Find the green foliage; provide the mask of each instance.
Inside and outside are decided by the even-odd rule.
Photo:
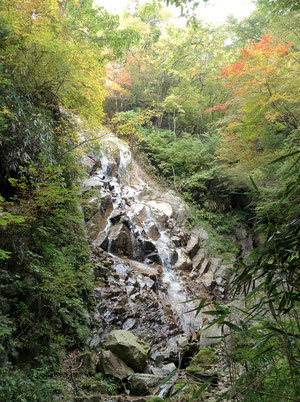
[[[6,401],[13,401],[18,400],[23,402],[32,401],[52,401],[54,396],[63,392],[63,383],[59,380],[49,378],[49,373],[47,368],[33,370],[28,373],[18,370],[13,369],[10,367],[6,367],[1,373],[0,386],[1,398]]]
[[[175,186],[175,188],[181,192],[188,201],[196,201],[201,207],[205,207],[209,210],[214,211],[220,208],[227,208],[230,202],[230,196],[234,193],[228,184],[229,180],[223,168],[216,159],[217,148],[220,141],[220,136],[215,132],[209,132],[199,135],[184,133],[176,138],[174,138],[174,133],[168,130],[140,128],[139,147],[148,157],[151,162],[166,179]]]

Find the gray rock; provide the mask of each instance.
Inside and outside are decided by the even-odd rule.
[[[193,269],[195,270],[199,270],[204,260],[205,256],[205,251],[204,249],[200,249],[197,254],[193,257],[192,261]]]
[[[102,341],[100,336],[98,334],[94,334],[92,337],[87,340],[87,344],[92,348],[96,349],[97,348],[101,345]]]
[[[137,280],[139,284],[141,289],[145,288],[151,289],[155,287],[155,282],[151,279],[148,277],[144,277],[140,274],[137,279]]]
[[[136,324],[136,320],[132,318],[130,318],[126,320],[123,325],[123,329],[127,331],[133,328]]]
[[[106,375],[108,375],[112,376],[121,380],[128,377],[134,373],[132,369],[127,366],[120,358],[110,351],[106,351],[102,351],[100,355],[99,361],[97,365],[97,369]]]
[[[146,363],[147,355],[149,350],[149,346],[147,343],[138,341],[136,337],[131,333],[127,331],[123,330],[115,330],[110,333],[108,337],[104,343],[104,347],[114,353],[130,367],[135,371],[142,371]]]
[[[215,285],[215,280],[214,273],[212,271],[208,271],[203,275],[201,277],[201,282],[207,287],[212,287],[214,283]]]
[[[209,239],[209,235],[208,235],[207,231],[206,231],[201,227],[195,227],[191,229],[191,232],[198,235],[201,240],[207,240]]]
[[[221,327],[216,326],[218,325],[213,325],[213,326],[201,332],[200,341],[200,347],[204,347],[220,343],[222,339],[218,337],[222,336],[222,332]]]
[[[189,342],[188,341],[187,337],[183,336],[181,336],[177,338],[176,341],[179,348],[183,348],[188,345]]]
[[[130,267],[133,271],[140,273],[153,279],[159,275],[159,273],[158,269],[154,268],[142,263],[136,261],[130,260],[126,260],[126,262]]]
[[[178,255],[178,259],[175,265],[174,264],[174,269],[179,270],[188,270],[192,268],[192,263],[190,259],[182,250],[178,249],[177,251]]]
[[[153,240],[156,241],[159,239],[160,235],[159,229],[158,229],[157,225],[153,222],[151,222],[146,229],[147,231],[148,236]]]
[[[151,358],[157,366],[160,366],[163,362],[168,360],[170,357],[171,351],[169,350],[165,350],[163,351],[157,351],[151,354]]]
[[[248,234],[248,227],[244,224],[240,222],[236,227],[235,230],[236,236],[239,241],[246,239]]]
[[[99,246],[106,250],[115,253],[116,255],[127,256],[131,256],[133,253],[133,241],[132,236],[130,231],[124,224],[118,223],[112,227],[109,231],[108,235],[105,239]]]
[[[206,273],[209,269],[210,265],[210,260],[207,258],[206,257],[203,261],[199,270],[199,276],[201,276]]]
[[[199,238],[196,236],[191,236],[187,244],[186,249],[188,253],[190,258],[193,259],[198,251],[199,249]]]
[[[170,364],[163,365],[159,367],[153,367],[152,370],[153,374],[157,376],[157,377],[161,377],[162,379],[168,376],[172,371],[176,369],[176,367],[174,363],[168,363]]]
[[[160,382],[161,381],[161,377],[155,375],[147,374],[133,374],[129,379],[129,386],[131,393],[131,394],[139,396],[140,395],[144,395],[148,393],[150,389],[156,387]]]
[[[129,268],[126,266],[122,264],[119,264],[115,266],[115,270],[118,276],[122,279],[127,279],[129,272]]]

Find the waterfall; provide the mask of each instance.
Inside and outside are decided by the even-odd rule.
[[[95,233],[100,220],[99,232],[91,238],[93,247],[99,250],[104,250],[115,260],[114,267],[120,278],[120,284],[125,287],[128,306],[132,306],[135,299],[139,297],[136,282],[143,292],[148,289],[147,297],[151,296],[158,309],[170,310],[179,330],[187,334],[193,329],[199,329],[202,325],[202,318],[200,314],[196,319],[194,313],[185,313],[193,308],[193,304],[183,304],[191,297],[179,275],[184,265],[191,266],[191,262],[186,249],[186,240],[182,240],[183,245],[175,244],[178,236],[183,230],[177,220],[182,221],[182,217],[185,213],[185,206],[178,196],[171,192],[163,192],[151,178],[151,183],[147,183],[147,175],[139,176],[140,168],[134,170],[131,153],[127,144],[110,134],[104,138],[104,149],[98,157],[101,161],[101,165],[84,184],[87,188],[98,189],[102,201],[100,210],[87,224],[88,232],[91,227]],[[126,268],[126,259],[135,261],[141,272],[133,280],[130,276],[130,269]],[[145,275],[147,268],[151,271],[157,270],[160,274],[156,276],[154,281]],[[133,324],[132,316],[127,323]],[[106,318],[112,316],[106,313]],[[112,279],[109,280],[115,285]]]

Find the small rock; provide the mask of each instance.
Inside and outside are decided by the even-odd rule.
[[[163,365],[159,367],[156,367],[152,368],[152,370],[153,374],[157,376],[162,378],[162,379],[168,376],[172,371],[176,369],[176,367],[174,363],[168,363],[170,364]]]
[[[132,395],[144,395],[148,393],[150,388],[153,388],[157,386],[161,380],[161,377],[155,375],[147,374],[134,374],[130,377],[129,382],[129,387]]]
[[[185,336],[181,336],[176,339],[176,340],[178,347],[183,348],[188,345],[188,340]]]
[[[178,255],[178,260],[174,266],[174,269],[181,270],[189,270],[192,266],[191,260],[190,259],[182,250],[178,249],[177,251]]]
[[[196,236],[192,236],[189,240],[187,244],[186,249],[191,259],[195,256],[199,249],[199,238]]]
[[[123,329],[127,331],[133,328],[136,324],[136,320],[132,318],[130,318],[126,320],[123,325]]]
[[[208,271],[210,264],[210,260],[207,258],[206,257],[203,261],[199,270],[199,275],[201,276]]]
[[[151,267],[147,265],[136,261],[130,260],[126,260],[126,263],[128,263],[131,269],[135,271],[151,278],[151,279],[155,279],[156,276],[158,276],[159,272],[156,268]]]

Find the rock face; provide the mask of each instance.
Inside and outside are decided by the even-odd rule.
[[[136,372],[142,371],[146,363],[147,356],[150,348],[149,345],[144,342],[139,342],[135,336],[131,333],[127,331],[123,330],[115,330],[110,333],[104,344],[104,347],[112,352],[120,358],[124,362]]]

